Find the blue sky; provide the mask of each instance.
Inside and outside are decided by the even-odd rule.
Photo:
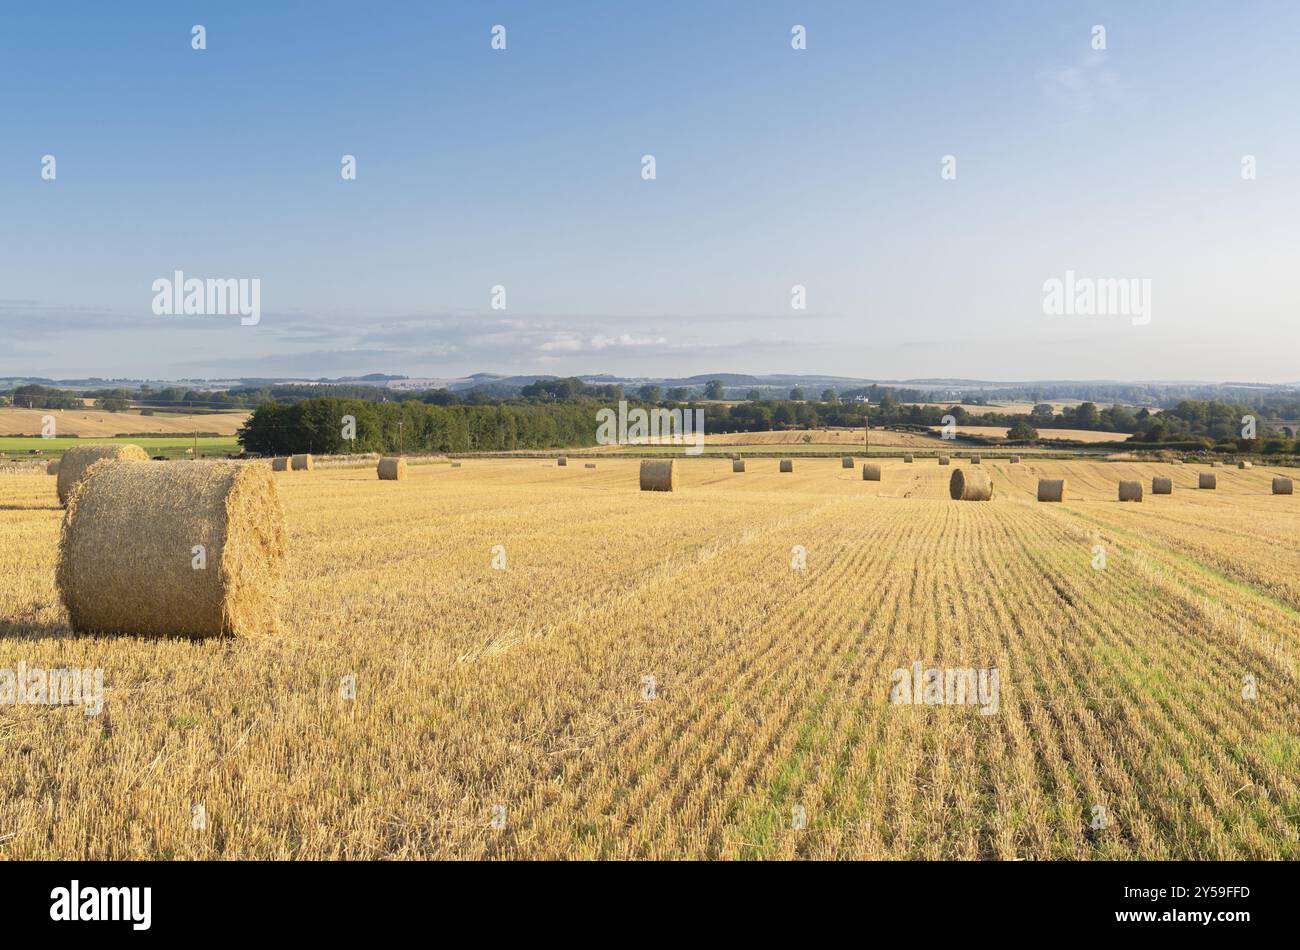
[[[0,375],[202,376],[519,373],[819,372],[873,377],[1088,378],[1295,380],[1300,195],[1299,6],[1285,3],[1007,3],[176,3],[5,5],[0,26]],[[154,316],[152,282],[179,269],[189,277],[261,279],[262,319],[253,327],[225,315]],[[1045,316],[1042,284],[1065,274],[1152,281],[1151,323],[1136,327],[1127,316]],[[790,309],[792,285],[807,287],[807,310]],[[791,50],[792,25],[807,27],[807,50]],[[340,178],[342,155],[356,155],[357,180]],[[493,25],[506,26],[507,50],[490,49]],[[207,50],[191,50],[192,25],[206,27]],[[641,179],[641,155],[655,155],[657,179]],[[506,287],[507,310],[490,309],[492,286]],[[956,155],[956,180],[940,178],[942,156]],[[1257,178],[1242,180],[1241,156],[1255,155]],[[45,154],[57,159],[57,179],[40,178]],[[1106,50],[1091,48],[1096,24],[1106,27]]]

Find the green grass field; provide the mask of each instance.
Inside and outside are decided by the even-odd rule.
[[[171,457],[187,457],[186,449],[195,447],[195,438],[178,435],[156,435],[135,437],[73,438],[48,439],[26,436],[0,437],[0,457],[30,458],[33,450],[38,450],[42,456],[47,458],[60,456],[67,449],[80,444],[127,443],[139,445],[152,456],[163,455]],[[200,456],[222,456],[240,451],[234,435],[228,436],[198,438],[197,443]]]

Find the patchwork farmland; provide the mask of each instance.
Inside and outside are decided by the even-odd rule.
[[[99,716],[65,705],[0,706],[0,856],[8,858],[1247,858],[1300,858],[1300,511],[1293,495],[1272,495],[1272,468],[1218,469],[1214,491],[1196,488],[1203,465],[1032,459],[1019,463],[983,458],[995,492],[989,502],[950,501],[949,478],[968,461],[882,459],[879,482],[832,459],[797,458],[786,475],[775,458],[753,459],[738,473],[726,458],[678,459],[675,491],[639,491],[637,459],[598,459],[595,468],[534,458],[409,465],[400,479],[381,481],[372,465],[277,472],[288,550],[278,632],[239,638],[188,639],[72,634],[54,582],[61,516],[51,475],[0,474],[0,666],[103,668],[105,696]],[[979,703],[898,701],[899,670],[981,670]],[[1066,479],[1062,503],[1036,502],[1039,479]],[[1117,501],[1119,480],[1139,480],[1148,490],[1140,504]],[[1171,495],[1150,494],[1153,477],[1170,478]]]

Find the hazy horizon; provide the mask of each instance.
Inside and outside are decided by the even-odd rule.
[[[0,375],[125,378],[522,374],[688,376],[735,364],[753,375],[789,372],[792,363],[855,379],[915,379],[1292,382],[1298,239],[1290,225],[1300,204],[1300,134],[1293,120],[1299,9],[1269,3],[972,7],[955,1],[866,10],[774,3],[615,9],[584,1],[546,10],[515,4],[435,10],[404,2],[381,9],[332,2],[265,10],[148,3],[124,8],[0,12],[0,100],[12,122],[0,150]],[[260,318],[155,315],[153,282],[180,271],[190,278],[260,281]],[[1079,279],[1149,281],[1146,316],[1045,314],[1045,281]],[[791,309],[793,286],[805,287],[806,310]],[[355,156],[356,180],[341,177],[343,156]],[[806,49],[792,49],[793,26],[806,27]],[[206,49],[191,48],[193,25],[204,26]],[[506,27],[506,49],[491,48],[496,24]],[[655,179],[643,179],[643,155],[655,156]],[[506,288],[506,309],[492,309],[494,287]]]

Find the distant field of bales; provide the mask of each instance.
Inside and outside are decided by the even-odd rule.
[[[1129,433],[1104,432],[1091,430],[1036,428],[1040,439],[1061,439],[1072,440],[1086,443],[1115,441],[1122,442],[1129,438]],[[1006,438],[1008,427],[994,426],[956,426],[956,433],[960,434],[990,438]],[[941,427],[931,427],[936,432],[940,431]]]
[[[833,458],[802,458],[784,475],[776,458],[753,459],[738,473],[729,458],[676,459],[674,491],[641,491],[639,459],[603,458],[596,469],[524,459],[411,464],[400,481],[380,481],[373,458],[363,465],[269,474],[284,510],[284,559],[278,628],[197,640],[114,634],[73,635],[55,583],[62,511],[45,468],[0,476],[0,668],[103,668],[103,712],[34,704],[0,706],[0,859],[471,858],[1300,859],[1300,502],[1272,492],[1277,467],[1218,468],[1216,491],[1196,490],[1203,465],[1023,459],[1015,465],[985,453],[980,464],[881,458],[879,482]],[[135,491],[125,521],[172,605],[217,585],[193,569],[186,506],[169,497],[168,544],[147,523],[148,492]],[[898,703],[898,672],[996,668],[1000,685],[995,704]],[[1118,482],[1170,478],[1172,492],[1120,503]],[[988,501],[951,500],[953,471],[992,485]],[[104,580],[66,560],[62,580],[90,599]],[[132,551],[93,519],[85,528],[109,558]],[[1069,480],[1062,503],[1036,501],[1040,479]],[[163,612],[144,601],[120,607],[114,624]],[[220,517],[196,512],[192,520],[216,532]]]
[[[137,411],[111,412],[89,408],[61,410],[2,407],[0,411],[0,436],[42,435],[45,416],[54,417],[57,433],[85,438],[114,436],[121,433],[186,434],[197,431],[232,437],[249,417],[248,412],[217,412],[205,414],[183,415],[161,412],[143,416]]]

